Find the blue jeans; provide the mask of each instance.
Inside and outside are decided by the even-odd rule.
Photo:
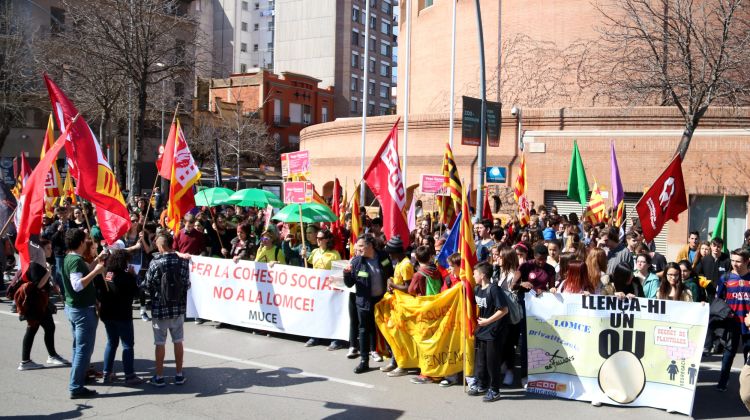
[[[70,322],[72,331],[73,339],[71,369],[69,391],[72,393],[80,392],[84,387],[86,378],[86,372],[89,366],[91,357],[95,344],[96,332],[98,321],[97,315],[94,307],[81,308],[77,308],[66,306],[65,311],[67,317]]]
[[[134,328],[132,320],[103,320],[107,337],[107,342],[104,355],[104,366],[103,370],[105,374],[109,374],[114,373],[114,363],[119,342],[122,342],[122,358],[123,370],[127,378],[134,376]]]
[[[65,297],[65,291],[62,278],[62,270],[64,262],[64,255],[62,256],[55,256],[55,264],[53,267],[53,275],[52,277],[59,288],[62,296]]]

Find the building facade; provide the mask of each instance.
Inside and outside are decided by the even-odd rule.
[[[488,185],[492,194],[500,196],[502,214],[515,214],[512,190],[522,152],[526,159],[528,197],[537,204],[557,205],[561,212],[584,210],[565,196],[573,142],[577,140],[591,187],[596,180],[603,191],[610,191],[609,143],[614,142],[630,217],[636,216],[632,206],[666,167],[678,145],[685,122],[676,108],[655,106],[597,105],[591,92],[576,86],[563,64],[556,65],[554,60],[596,38],[603,17],[585,0],[512,0],[500,2],[481,2],[489,100],[503,102],[499,147],[488,147],[487,166],[507,167],[507,183]],[[449,133],[450,100],[455,101],[454,153],[463,185],[478,185],[477,147],[461,145],[461,95],[479,97],[479,53],[474,2],[457,2],[456,95],[450,99],[450,60],[452,1],[405,0],[411,2],[410,104],[408,146],[401,131],[399,151],[408,154],[405,181],[419,195],[418,186],[421,174],[439,174]],[[686,242],[689,231],[697,230],[705,240],[713,228],[722,196],[727,194],[730,248],[740,246],[747,225],[750,176],[750,134],[746,129],[750,120],[750,108],[725,108],[711,107],[698,127],[683,165],[689,208],[677,222],[668,222],[657,241],[657,248],[672,259]],[[338,178],[360,179],[360,121],[341,120],[304,129],[301,148],[311,151],[314,181],[322,186],[331,180],[334,167]],[[368,117],[365,154],[369,163],[397,117]],[[400,42],[405,44],[405,1],[400,4]],[[405,76],[405,48],[399,49],[399,81]],[[398,85],[399,109],[403,109],[404,86]],[[421,196],[429,210],[434,197]],[[342,158],[339,151],[348,147],[353,151]],[[551,80],[558,84],[552,89],[543,89]]]
[[[213,59],[212,77],[219,78],[236,73],[245,73],[253,69],[265,69],[273,71],[274,54],[275,8],[275,0],[214,0],[206,3],[206,12],[202,14],[202,20],[211,20],[210,29]]]
[[[278,74],[287,71],[297,73],[308,74],[322,81],[322,86],[334,86],[336,117],[349,117],[361,115],[363,110],[363,93],[366,88],[368,96],[367,114],[373,116],[391,114],[394,106],[391,89],[395,84],[393,79],[394,55],[396,40],[394,29],[394,6],[392,0],[370,0],[370,17],[366,12],[365,0],[318,0],[314,2],[302,0],[277,0],[276,5],[276,26],[274,60],[274,68]],[[369,27],[369,40],[365,35],[365,27]],[[365,71],[368,79],[366,87],[364,82]],[[368,58],[363,52],[368,45]]]

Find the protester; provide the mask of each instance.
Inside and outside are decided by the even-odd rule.
[[[617,265],[611,275],[612,283],[614,287],[614,295],[623,298],[643,297],[643,291],[639,283],[634,280],[633,270],[628,263],[622,263]]]
[[[719,381],[716,389],[721,392],[726,391],[732,364],[735,356],[741,345],[745,360],[750,354],[750,327],[742,320],[748,318],[750,314],[750,300],[744,297],[750,296],[750,271],[747,266],[750,261],[750,251],[740,248],[731,252],[730,257],[732,271],[721,277],[717,291],[717,296],[725,300],[732,311],[731,318],[725,323],[725,344]]]
[[[386,279],[393,276],[393,267],[388,261],[387,255],[375,249],[376,239],[369,235],[361,235],[357,241],[357,246],[362,249],[362,255],[352,259],[350,263],[344,270],[344,280],[347,287],[356,286],[356,297],[357,315],[359,322],[359,339],[361,359],[359,365],[354,369],[354,373],[360,374],[369,370],[369,360],[370,336],[375,331],[374,312],[374,305],[380,301],[386,290]]]
[[[251,238],[252,230],[252,226],[246,222],[241,222],[236,228],[236,237],[230,240],[231,249],[222,248],[221,253],[226,257],[232,258],[234,262],[238,262],[240,260],[252,260],[257,251],[257,247],[253,242]]]
[[[695,268],[701,260],[701,255],[699,251],[700,237],[698,231],[690,231],[688,239],[688,243],[679,250],[675,261],[688,260]]]
[[[681,280],[687,290],[690,292],[693,302],[706,302],[706,296],[705,289],[699,284],[699,280],[692,268],[692,264],[686,260],[683,260],[678,263],[681,273]]]
[[[105,253],[100,254],[91,264],[85,261],[83,255],[87,248],[86,235],[82,230],[73,228],[68,230],[65,235],[65,241],[68,253],[65,257],[61,272],[65,293],[65,314],[71,325],[74,345],[73,346],[72,365],[69,388],[71,399],[96,397],[97,392],[85,387],[86,374],[94,347],[98,320],[95,307],[96,303],[96,291],[92,280],[104,271]]]
[[[673,300],[688,302],[692,302],[693,299],[689,290],[687,289],[682,281],[682,277],[679,265],[675,263],[668,263],[665,271],[665,275],[662,279],[656,294],[656,299]]]
[[[205,234],[197,229],[196,228],[196,223],[195,216],[189,213],[183,217],[183,229],[179,230],[174,236],[174,250],[180,253],[192,255],[207,255],[208,242]]]
[[[477,305],[479,309],[475,337],[475,367],[477,380],[467,393],[471,396],[484,395],[483,402],[492,402],[500,399],[500,387],[502,383],[500,368],[502,362],[501,358],[507,333],[507,322],[508,304],[503,293],[498,286],[491,281],[492,268],[487,262],[480,262],[474,268],[474,277],[477,282],[474,294]]]
[[[149,291],[152,297],[152,322],[155,350],[155,373],[148,382],[152,385],[158,387],[164,387],[166,383],[163,375],[164,371],[165,347],[168,332],[171,337],[174,349],[175,365],[174,385],[181,385],[185,383],[186,379],[183,373],[184,342],[184,331],[183,326],[187,300],[187,292],[190,287],[189,272],[189,263],[187,259],[179,257],[173,248],[173,238],[167,234],[160,234],[156,240],[156,246],[159,252],[150,263],[144,285]]]
[[[274,231],[266,230],[261,234],[260,241],[260,245],[253,260],[257,262],[272,263],[277,262],[284,265],[286,262],[285,256],[277,242],[277,237]]]
[[[126,250],[113,250],[106,261],[106,274],[103,278],[97,277],[95,284],[98,293],[99,307],[99,315],[105,327],[107,338],[104,356],[103,383],[115,383],[115,374],[114,363],[119,343],[122,343],[122,362],[126,385],[136,385],[142,383],[142,379],[135,374],[134,365],[134,329],[132,317],[132,301],[139,291],[135,274],[129,266],[129,256]]]
[[[637,254],[636,259],[636,268],[633,275],[640,280],[639,281],[643,289],[644,296],[647,298],[652,299],[656,298],[657,292],[660,286],[660,279],[651,271],[651,259],[649,254]]]
[[[414,274],[409,284],[408,293],[414,296],[431,296],[439,293],[442,286],[442,280],[436,267],[432,260],[432,250],[426,246],[419,246],[415,252],[417,260],[419,265],[417,270]]]
[[[307,258],[309,266],[314,269],[321,269],[330,270],[333,261],[337,261],[341,259],[340,255],[336,250],[332,249],[333,241],[333,234],[328,230],[322,230],[317,232],[316,236],[317,246]],[[333,340],[327,350],[334,351],[346,347],[341,343],[337,340]],[[307,347],[318,345],[319,341],[317,338],[310,338],[305,345]]]
[[[26,321],[27,325],[25,334],[22,343],[22,356],[17,369],[21,371],[44,368],[44,365],[34,362],[31,358],[31,351],[36,333],[41,326],[44,331],[44,342],[48,354],[47,365],[70,365],[70,362],[63,358],[56,352],[54,339],[55,325],[52,314],[57,310],[49,301],[51,271],[46,267],[32,260],[25,274],[27,281],[15,292],[14,299],[20,319]]]
[[[559,285],[558,290],[562,293],[585,294],[591,294],[596,292],[597,286],[589,277],[586,262],[575,260],[569,263],[566,277]]]

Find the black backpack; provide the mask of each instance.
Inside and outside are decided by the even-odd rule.
[[[160,303],[164,305],[176,305],[180,303],[183,297],[185,289],[183,280],[179,276],[177,267],[167,270],[162,274],[159,293]]]

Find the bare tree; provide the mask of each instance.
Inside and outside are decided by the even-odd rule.
[[[25,19],[17,13],[13,6],[13,2],[5,1],[0,3],[0,151],[2,149],[10,130],[13,125],[24,121],[24,111],[30,107],[36,104],[40,87],[40,83],[34,72],[34,66],[32,56],[32,38],[34,34],[29,33],[28,26],[24,25]]]
[[[192,83],[191,76],[195,69],[195,50],[200,43],[198,26],[194,18],[187,13],[184,2],[173,0],[131,0],[127,1],[63,0],[79,36],[95,41],[95,45],[87,42],[84,52],[95,59],[107,62],[124,72],[130,83],[125,94],[136,106],[135,140],[131,152],[136,160],[141,158],[145,133],[150,87],[161,84],[163,80],[170,80],[175,90],[175,96],[184,96],[184,89]],[[138,166],[134,164],[132,182],[128,189],[140,191],[140,175]]]
[[[584,66],[589,74],[581,80],[597,88],[599,101],[620,104],[676,106],[684,120],[684,130],[677,151],[684,158],[695,130],[711,105],[738,106],[747,104],[750,85],[747,72],[750,67],[750,28],[748,24],[748,10],[745,0],[604,0],[596,6],[603,16],[605,22],[600,29],[601,43],[596,54],[588,57],[591,61]]]

